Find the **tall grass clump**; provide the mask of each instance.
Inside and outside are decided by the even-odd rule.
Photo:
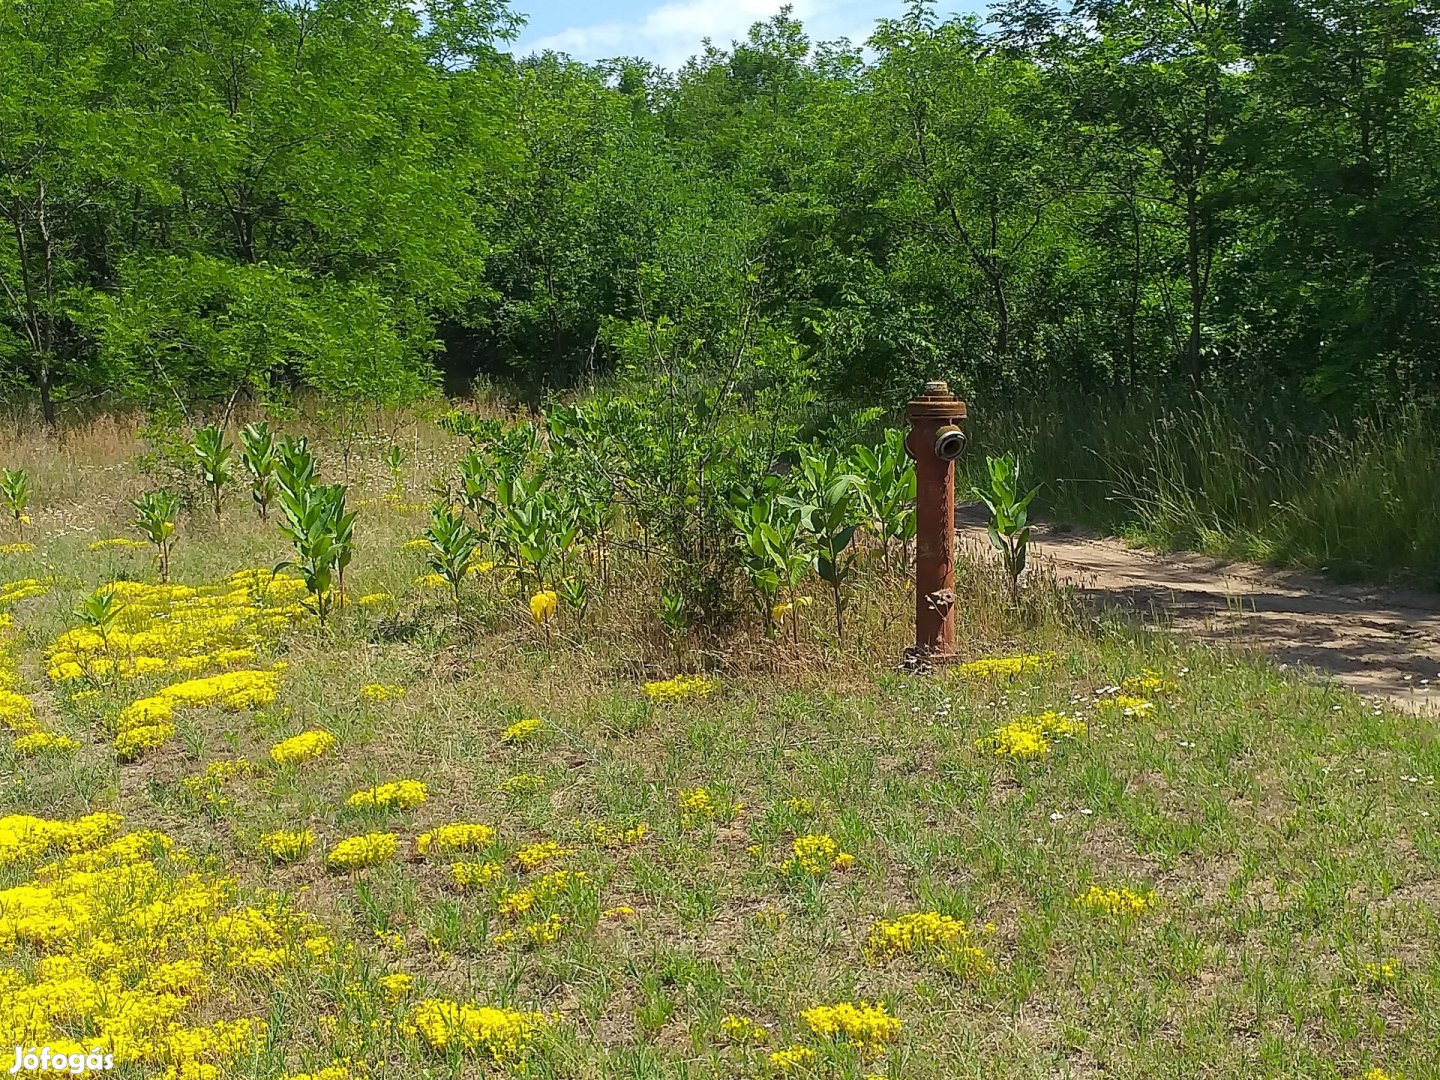
[[[1321,570],[1348,580],[1390,580],[1440,586],[1440,414],[1415,404],[1387,414],[1340,419],[1283,399],[1257,404],[1199,397],[1178,404],[1134,397],[1120,402],[1055,397],[1020,401],[996,411],[974,409],[972,470],[988,448],[1022,448],[1035,477],[1046,483],[1042,509],[1055,519],[1106,529],[1164,549],[1185,549]]]

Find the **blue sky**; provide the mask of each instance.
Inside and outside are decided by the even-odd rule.
[[[553,48],[585,61],[621,55],[642,55],[669,68],[677,66],[699,49],[702,38],[709,36],[721,45],[743,36],[751,23],[773,16],[787,0],[576,0],[512,0],[512,7],[528,16],[529,22],[515,48],[520,53]],[[813,40],[844,36],[862,42],[876,20],[901,14],[906,0],[789,0]],[[941,10],[981,11],[986,0],[949,0],[940,4]]]

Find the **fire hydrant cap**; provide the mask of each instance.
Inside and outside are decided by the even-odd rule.
[[[924,419],[955,423],[963,421],[966,417],[966,406],[964,401],[952,396],[947,383],[938,380],[927,382],[924,394],[910,401],[905,411],[906,416],[911,422]]]

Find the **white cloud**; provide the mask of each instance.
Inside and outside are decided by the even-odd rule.
[[[788,0],[672,0],[655,7],[639,19],[577,26],[538,38],[522,38],[515,50],[521,54],[549,50],[568,53],[583,61],[625,55],[641,55],[669,68],[677,67],[701,48],[702,39],[709,37],[721,48],[745,36],[751,24],[773,17]],[[876,19],[899,14],[902,0],[789,0],[812,41],[847,36],[858,42],[868,36]]]

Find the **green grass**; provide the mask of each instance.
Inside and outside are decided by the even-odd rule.
[[[1434,412],[1414,406],[1387,416],[1341,424],[1312,409],[1280,400],[1260,403],[1194,398],[1178,405],[1140,398],[1093,400],[1040,397],[971,410],[975,447],[970,469],[983,465],[983,455],[1020,447],[1030,476],[1045,483],[1039,506],[1057,520],[1105,529],[1164,550],[1185,549],[1324,571],[1340,579],[1406,582],[1440,588],[1440,432]]]
[[[874,574],[864,579],[850,642],[834,642],[818,601],[799,651],[742,630],[726,640],[693,642],[686,659],[721,680],[715,698],[654,707],[640,684],[675,671],[645,573],[634,566],[584,629],[566,625],[550,647],[500,583],[475,582],[459,632],[442,594],[415,587],[420,557],[400,549],[421,518],[374,501],[363,508],[353,593],[387,589],[401,600],[394,617],[353,608],[324,631],[311,623],[288,632],[274,654],[288,662],[277,704],[261,711],[182,713],[179,738],[130,765],[115,762],[102,729],[105,717],[169,679],[128,680],[77,706],[44,682],[43,653],[89,590],[117,575],[150,577],[145,553],[89,553],[88,540],[125,531],[118,507],[76,491],[73,504],[38,500],[31,555],[0,556],[0,580],[55,574],[56,588],[13,609],[21,675],[45,722],[83,743],[74,759],[19,759],[0,736],[0,812],[69,817],[102,806],[124,814],[126,829],[160,828],[208,868],[289,898],[354,947],[330,970],[301,970],[278,991],[238,978],[196,1008],[202,1016],[261,1016],[269,1033],[221,1074],[269,1080],[350,1058],[378,1076],[482,1075],[475,1058],[429,1050],[403,1023],[423,995],[553,1013],[529,1072],[538,1077],[767,1076],[769,1051],[797,1043],[819,1052],[811,1077],[1359,1077],[1375,1066],[1407,1080],[1440,1075],[1440,854],[1437,727],[1329,688],[1305,685],[1266,666],[1115,626],[1007,614],[993,571],[962,566],[966,656],[1054,652],[1045,670],[989,681],[899,672],[912,602],[902,585]],[[496,846],[464,858],[504,860],[506,889],[535,880],[512,863],[518,847],[550,838],[577,850],[552,864],[588,875],[536,908],[565,920],[559,940],[536,947],[495,942],[515,922],[489,893],[457,893],[441,860],[413,857],[414,835],[458,819],[495,825]],[[931,909],[976,926],[995,971],[968,975],[913,957],[875,963],[862,948],[874,920]],[[199,516],[182,524],[174,575],[193,584],[280,560],[283,543],[232,496],[223,530]],[[802,1011],[841,1000],[883,1001],[903,1023],[894,1046],[871,1058],[808,1032]],[[975,745],[996,726],[1050,708],[1084,716],[1089,730],[1035,761],[998,760]],[[322,851],[340,838],[377,828],[398,833],[406,859],[346,875],[326,872]],[[828,833],[855,862],[816,880],[782,870],[795,836]],[[425,782],[430,798],[414,812],[355,811],[344,800],[357,788],[404,777]],[[1174,681],[1149,714],[1126,717],[1099,705],[1109,687],[1148,668]],[[1136,918],[1108,919],[1074,903],[1091,884],[1154,892],[1157,905]],[[280,738],[318,726],[338,736],[334,753],[301,767],[272,766],[267,748]],[[306,825],[319,836],[317,850],[296,865],[272,866],[255,847],[262,831]],[[254,767],[206,797],[182,786],[212,760],[246,758]],[[700,785],[738,811],[684,826],[677,794]],[[772,1033],[762,1048],[728,1045],[719,1026],[727,1013],[750,1017]],[[584,829],[587,820],[649,829],[635,846],[602,847]],[[415,991],[392,1005],[375,988],[390,971],[415,975]],[[536,741],[509,745],[499,733],[527,715],[545,720]],[[0,947],[0,967],[29,972],[44,949]],[[545,778],[541,791],[504,795],[498,785],[522,772]],[[367,703],[359,690],[372,681],[407,687],[397,700]],[[0,890],[28,880],[25,865],[0,867]],[[1376,981],[1365,966],[1395,960],[1395,978]],[[141,486],[116,464],[106,487]],[[811,800],[813,816],[783,806],[791,797]],[[624,904],[634,919],[601,915]]]

